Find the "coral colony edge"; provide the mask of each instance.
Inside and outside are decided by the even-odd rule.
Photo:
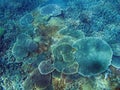
[[[120,90],[120,0],[0,0],[0,90]]]

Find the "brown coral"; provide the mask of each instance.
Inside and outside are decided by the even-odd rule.
[[[61,78],[60,79],[58,78],[54,78],[52,83],[53,85],[54,90],[64,90],[66,86],[65,79]]]

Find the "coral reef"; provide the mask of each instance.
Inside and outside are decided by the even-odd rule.
[[[0,0],[0,90],[119,90],[120,88],[120,22],[120,9],[119,0],[57,0]]]

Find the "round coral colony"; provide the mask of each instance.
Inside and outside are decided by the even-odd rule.
[[[48,60],[44,61],[46,60],[42,61],[38,66],[38,69],[42,75],[46,75],[54,71],[54,69],[55,69],[53,64],[52,64],[50,60]]]
[[[97,75],[105,71],[109,66],[110,64],[111,66],[112,57],[113,53],[111,48],[107,42],[105,42],[105,41],[98,38],[92,37],[85,37],[87,38],[77,40],[73,45],[73,47],[77,50],[74,53],[75,59],[79,64],[79,71],[78,69],[79,74],[83,75],[84,76],[88,76],[88,77],[90,76]]]

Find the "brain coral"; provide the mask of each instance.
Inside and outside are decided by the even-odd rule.
[[[112,57],[113,52],[112,51],[109,45],[103,40],[93,37],[88,37],[86,38],[77,40],[73,45],[73,47],[77,50],[74,53],[75,59],[79,64],[79,73],[84,76],[89,76],[96,75],[105,71],[111,63]]]

